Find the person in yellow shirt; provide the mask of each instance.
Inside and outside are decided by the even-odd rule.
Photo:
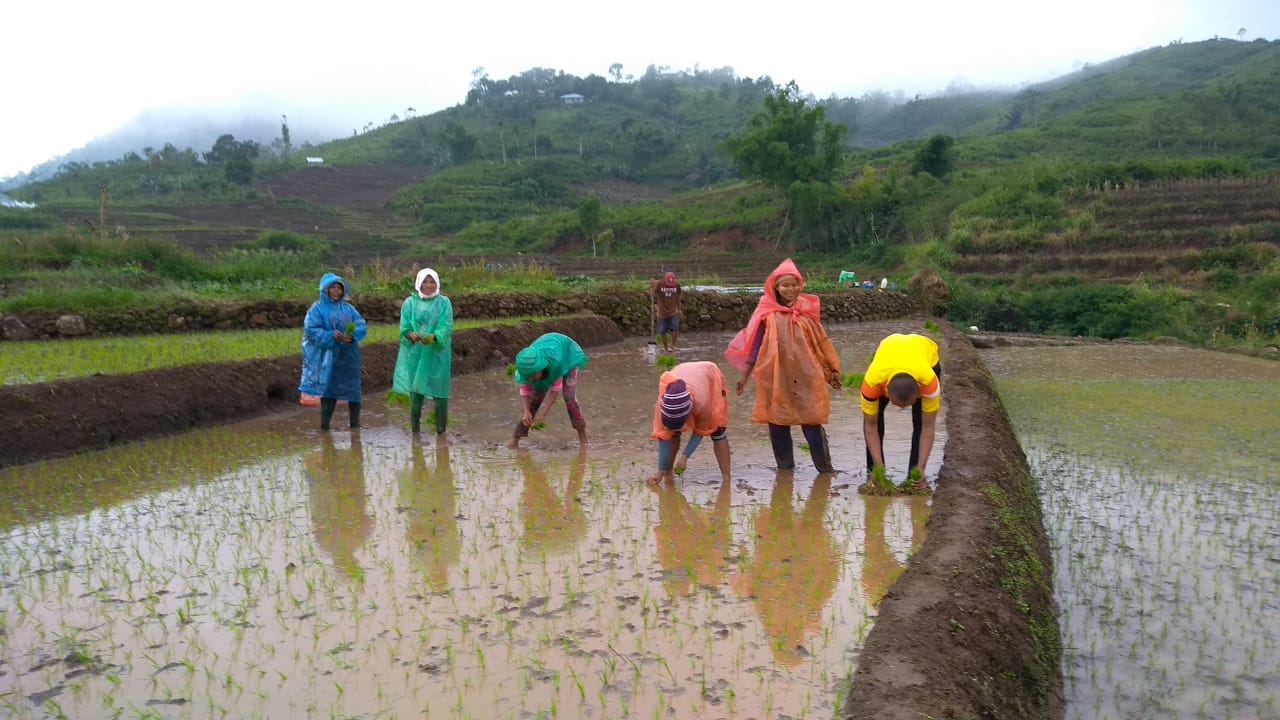
[[[884,412],[888,404],[901,408],[911,407],[913,429],[909,463],[913,491],[927,490],[924,473],[935,438],[936,419],[941,397],[940,379],[941,369],[937,345],[932,339],[916,334],[892,334],[881,341],[865,374],[860,387],[868,478],[885,465],[883,446],[885,427]]]

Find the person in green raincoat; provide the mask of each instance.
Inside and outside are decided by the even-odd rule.
[[[518,449],[520,440],[528,435],[530,428],[539,423],[543,423],[558,394],[562,394],[571,424],[577,431],[581,448],[587,445],[586,425],[576,394],[578,370],[587,364],[588,357],[574,340],[560,333],[546,333],[516,355],[514,380],[518,385],[522,403],[522,417],[515,426],[509,447]]]
[[[409,397],[411,429],[414,433],[420,432],[422,410],[426,396],[432,398],[436,434],[443,434],[447,427],[451,377],[453,311],[450,299],[439,292],[439,276],[432,268],[424,268],[417,273],[414,292],[402,304],[399,330],[400,345],[393,377],[392,392]]]

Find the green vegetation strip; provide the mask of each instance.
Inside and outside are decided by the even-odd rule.
[[[300,354],[301,329],[281,329],[277,330],[245,330],[186,334],[96,338],[79,340],[54,340],[5,343],[5,350],[0,355],[0,384],[14,385],[104,374],[119,375],[163,368],[214,362],[240,361]],[[365,342],[392,342],[398,339],[398,324],[370,324]],[[498,320],[468,320],[455,322],[454,332],[471,328],[510,324],[545,318],[521,317]]]

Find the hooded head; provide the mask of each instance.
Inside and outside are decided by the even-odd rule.
[[[677,283],[676,278],[673,272],[667,272],[664,277],[664,285],[668,287],[675,287]]]
[[[798,283],[800,292],[803,290],[804,280],[799,270],[791,259],[787,258],[774,269],[767,278],[764,289],[764,294],[776,302],[781,302],[777,292],[777,286],[780,280],[787,276],[791,276],[795,278]]]
[[[515,361],[516,370],[523,378],[527,379],[547,368],[548,362],[537,350],[531,347],[527,347],[519,352],[516,356]]]
[[[327,291],[330,286],[335,283],[340,283],[343,288],[343,293],[341,297],[338,301],[345,300],[350,291],[349,284],[340,276],[333,273],[325,273],[320,280],[319,289],[320,299],[334,301],[328,296]]]
[[[660,400],[660,413],[663,426],[670,430],[679,430],[683,427],[692,409],[691,396],[684,380],[676,380],[668,384]]]
[[[420,298],[424,300],[429,299],[438,295],[440,291],[439,286],[440,282],[439,277],[435,270],[428,268],[423,268],[417,274],[415,281],[414,288]],[[423,282],[427,277],[431,277],[435,282],[435,290],[430,294],[423,293],[421,287]]]

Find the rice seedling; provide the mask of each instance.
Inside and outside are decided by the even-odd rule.
[[[565,423],[546,430],[529,454],[535,473],[479,442],[452,446],[446,473],[429,454],[419,460],[401,429],[374,424],[380,414],[400,416],[372,398],[370,427],[357,445],[343,434],[326,447],[307,428],[276,418],[4,472],[0,546],[0,615],[7,619],[0,641],[5,657],[49,655],[58,635],[78,637],[103,670],[79,677],[80,694],[66,690],[54,700],[69,717],[100,716],[165,696],[187,700],[190,713],[215,718],[434,714],[497,718],[560,714],[588,702],[604,717],[666,713],[692,717],[716,701],[738,715],[816,715],[849,668],[848,649],[857,647],[875,618],[859,592],[862,557],[862,498],[854,493],[834,495],[798,480],[771,511],[797,519],[811,506],[803,529],[780,522],[760,541],[756,523],[775,500],[766,492],[706,485],[695,463],[679,489],[680,514],[636,479],[652,464],[651,450],[604,439],[582,463],[549,446]],[[591,370],[636,380],[610,391],[611,401],[646,419],[652,410],[652,376],[642,355],[593,356]],[[60,678],[53,665],[42,673],[0,675],[0,697],[25,697],[51,689]],[[887,513],[883,543],[903,563],[911,550],[913,517]],[[462,435],[484,436],[478,425],[505,425],[510,403],[498,402],[463,419]],[[769,454],[767,443],[744,430],[735,437],[735,461],[760,462]],[[454,380],[459,394],[483,400],[485,382],[502,378],[500,372]],[[765,559],[804,550],[788,577],[764,574]],[[56,714],[52,707],[18,703],[17,719]],[[798,599],[806,605],[802,620],[781,622]],[[847,423],[858,410],[851,406],[833,410]]]
[[[1068,717],[1141,716],[1263,716],[1277,691],[1257,663],[1274,667],[1280,657],[1277,621],[1258,612],[1265,604],[1257,578],[1274,575],[1263,558],[1280,554],[1280,538],[1263,530],[1275,526],[1280,510],[1274,443],[1257,443],[1280,406],[1280,386],[1272,369],[1231,358],[1163,348],[1059,349],[1053,374],[1027,375],[1045,354],[1027,350],[994,352],[999,391],[1017,429],[1040,488],[1052,544],[1066,658]],[[1222,395],[1242,398],[1240,403],[1186,407],[1185,397]],[[1099,398],[1122,396],[1124,402],[1108,403]]]

